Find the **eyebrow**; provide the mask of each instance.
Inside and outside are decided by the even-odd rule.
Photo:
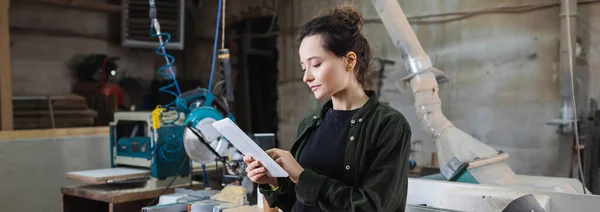
[[[310,61],[314,59],[318,59],[321,58],[317,56],[313,56],[309,58],[308,57],[307,61]],[[303,62],[299,62],[302,64],[303,64]]]

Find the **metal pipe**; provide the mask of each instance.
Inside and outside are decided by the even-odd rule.
[[[445,166],[451,159],[455,157],[462,162],[468,162],[473,160],[493,157],[498,155],[498,151],[467,134],[454,126],[443,114],[441,108],[441,101],[438,94],[438,82],[436,78],[443,74],[441,71],[433,67],[430,58],[423,49],[410,25],[397,0],[371,0],[377,12],[388,32],[395,46],[399,50],[410,75],[404,79],[409,80],[415,97],[415,105],[422,129],[435,141],[438,154],[438,161],[441,166]]]
[[[559,135],[559,146],[557,170],[556,175],[562,177],[567,177],[571,175],[572,165],[571,161],[573,154],[573,135],[576,116],[574,113],[573,100],[572,96],[573,90],[571,83],[570,66],[569,60],[571,59],[575,68],[575,54],[569,54],[569,51],[575,52],[576,43],[576,39],[567,40],[569,35],[572,38],[576,38],[577,20],[577,1],[573,0],[569,1],[561,0],[560,27],[559,73],[559,97],[560,107],[558,131]],[[569,20],[565,20],[569,16]]]
[[[569,47],[571,52],[575,52],[576,40],[577,32],[576,34],[577,26],[577,1],[573,0],[570,1],[562,0],[560,18],[560,36],[559,69],[559,80],[561,109],[560,114],[561,119],[570,122],[562,126],[562,133],[572,133],[573,129],[573,124],[574,117],[572,99],[572,89],[570,80]],[[573,67],[575,67],[575,54],[573,54],[571,58],[573,62]],[[569,44],[567,37],[568,33],[572,39],[571,39]],[[567,23],[566,17],[568,16],[572,17],[568,21],[571,23]]]

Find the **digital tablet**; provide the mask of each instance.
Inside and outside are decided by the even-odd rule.
[[[275,177],[288,177],[288,173],[282,168],[262,149],[245,133],[232,121],[228,118],[226,118],[221,120],[217,121],[212,124],[221,134],[241,152],[245,155],[252,156],[254,159],[259,161],[267,170],[270,176]]]

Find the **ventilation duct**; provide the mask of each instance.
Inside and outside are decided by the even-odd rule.
[[[157,48],[160,44],[157,37],[153,37],[150,33],[151,28],[149,16],[149,0],[122,0],[122,16],[121,20],[122,28],[121,32],[122,46],[132,48]],[[184,0],[155,0],[158,19],[160,23],[161,33],[170,33],[171,39],[165,46],[166,49],[183,50],[184,30],[184,16],[185,7]],[[153,29],[152,34],[156,33]]]

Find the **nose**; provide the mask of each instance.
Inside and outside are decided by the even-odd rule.
[[[310,82],[314,80],[314,75],[313,77],[312,73],[309,68],[306,68],[305,72],[304,70],[303,81],[306,83]]]

